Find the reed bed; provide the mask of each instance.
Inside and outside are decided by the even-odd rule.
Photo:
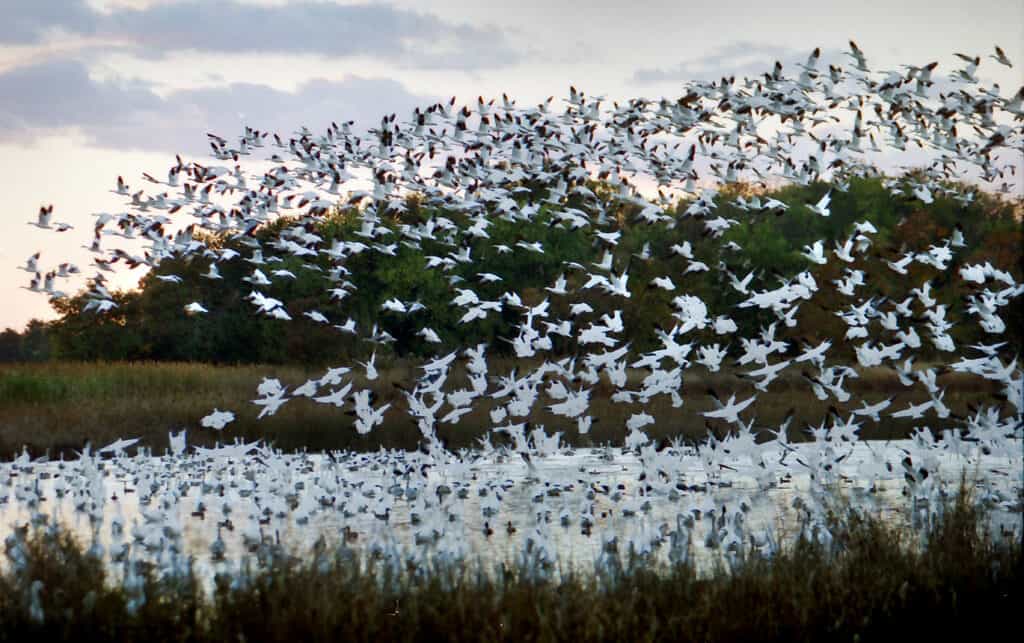
[[[32,455],[71,456],[88,442],[97,447],[122,437],[137,437],[156,454],[168,447],[168,432],[188,429],[188,443],[211,447],[216,442],[263,439],[286,451],[339,449],[374,450],[381,448],[415,449],[421,434],[406,413],[407,406],[401,386],[410,386],[418,372],[413,363],[379,359],[379,378],[368,382],[358,368],[350,374],[355,386],[373,389],[378,404],[388,402],[394,405],[382,425],[366,436],[357,435],[345,410],[303,399],[290,400],[277,414],[257,420],[258,408],[251,403],[262,377],[277,377],[290,388],[322,375],[324,370],[291,366],[218,366],[196,363],[136,363],[120,362],[27,364],[0,367],[0,457],[9,458],[26,447]],[[707,390],[712,387],[720,396],[735,393],[742,398],[756,392],[749,383],[731,372],[686,374],[682,407],[676,408],[662,395],[647,404],[615,404],[609,399],[614,389],[603,379],[592,391],[590,413],[598,420],[587,435],[579,435],[574,421],[547,413],[543,393],[528,421],[563,433],[563,440],[574,447],[621,443],[626,434],[625,422],[632,413],[644,410],[657,420],[645,430],[654,440],[700,440],[711,430],[723,434],[729,427],[719,423],[707,424],[701,413],[715,408]],[[846,405],[816,400],[798,373],[785,373],[752,406],[758,425],[775,429],[790,411],[795,414],[789,437],[799,442],[807,425],[819,425],[833,404],[841,413],[858,407],[861,399],[875,400],[894,395],[893,410],[928,398],[923,391],[904,389],[891,369],[864,369],[859,379],[849,380],[850,400]],[[483,398],[456,424],[439,424],[438,435],[452,449],[472,447],[493,428],[488,414],[496,402]],[[940,376],[940,385],[947,387],[945,401],[955,414],[967,414],[970,404],[991,403],[997,390],[988,382],[969,375],[950,373]],[[883,417],[881,423],[864,422],[863,438],[892,439],[906,437],[919,422]],[[199,420],[214,409],[232,410],[238,418],[221,432],[200,427]],[[508,374],[517,364],[511,360],[494,359],[490,365],[492,375]],[[453,369],[449,386],[468,386],[460,364]],[[928,423],[935,431],[954,424],[956,418],[938,421],[931,417]],[[645,373],[629,372],[630,386],[636,386]],[[491,435],[496,444],[502,435]]]
[[[998,634],[1017,623],[1016,609],[1024,595],[1021,534],[991,534],[985,510],[974,503],[963,484],[959,495],[947,501],[939,519],[923,532],[893,525],[880,517],[838,509],[831,518],[834,539],[829,547],[799,538],[770,557],[748,554],[703,576],[686,564],[661,568],[636,559],[619,567],[569,575],[539,575],[515,566],[498,573],[481,573],[472,566],[455,563],[428,570],[406,569],[321,549],[299,558],[279,550],[262,553],[267,566],[245,577],[218,578],[209,592],[194,574],[159,579],[152,569],[141,569],[142,584],[129,592],[111,578],[103,565],[66,532],[42,528],[26,536],[23,564],[0,566],[0,641],[51,640],[168,641],[422,640],[431,641],[706,641],[949,640]]]

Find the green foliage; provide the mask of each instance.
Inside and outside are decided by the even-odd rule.
[[[51,344],[48,324],[34,318],[28,324],[25,330],[21,333],[9,328],[0,333],[0,363],[23,362],[37,362],[49,360],[51,356]]]

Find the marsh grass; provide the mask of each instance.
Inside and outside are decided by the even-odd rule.
[[[161,581],[152,570],[144,570],[144,602],[135,612],[128,609],[130,598],[106,573],[102,564],[90,556],[66,533],[39,530],[25,537],[26,562],[18,573],[8,564],[0,576],[0,640],[287,641],[338,640],[515,641],[944,640],[998,633],[1018,622],[1016,611],[1024,595],[1021,535],[997,536],[988,531],[985,511],[977,507],[962,485],[960,495],[946,503],[939,519],[923,533],[839,508],[833,515],[831,546],[800,538],[770,558],[748,554],[737,564],[700,575],[690,566],[655,567],[640,561],[613,574],[606,571],[542,578],[515,567],[496,574],[479,574],[470,566],[450,565],[428,570],[397,570],[384,563],[321,551],[304,559],[280,554],[241,584],[222,577],[207,594],[194,576]],[[43,582],[38,608],[33,614],[29,587],[36,580]]]
[[[138,437],[157,454],[168,446],[168,432],[189,428],[188,442],[209,447],[217,441],[264,439],[284,451],[337,449],[375,450],[381,447],[415,449],[421,435],[406,413],[407,403],[399,386],[408,386],[419,372],[412,364],[385,358],[379,361],[380,375],[376,381],[366,381],[359,367],[350,374],[355,386],[373,389],[377,404],[393,404],[384,424],[365,437],[354,432],[348,411],[302,399],[290,400],[277,414],[257,420],[258,408],[251,403],[262,377],[278,377],[290,389],[323,374],[322,369],[273,366],[216,366],[194,363],[52,363],[0,367],[0,457],[9,458],[26,446],[32,455],[71,456],[88,441],[99,447],[120,437]],[[547,413],[543,393],[528,421],[545,426],[548,432],[563,431],[563,440],[577,447],[621,442],[626,434],[625,422],[633,412],[646,411],[657,421],[646,429],[651,438],[693,440],[705,437],[710,427],[700,413],[714,408],[706,389],[713,388],[721,395],[737,394],[739,400],[755,392],[750,383],[729,372],[686,374],[682,408],[676,408],[662,395],[647,404],[617,404],[610,401],[614,389],[604,378],[592,389],[590,413],[597,419],[589,434],[580,436],[573,421]],[[788,436],[795,441],[804,438],[804,427],[821,423],[833,403],[816,400],[798,373],[786,373],[759,396],[754,408],[759,426],[776,427],[791,409],[796,414]],[[859,379],[849,380],[850,403],[834,405],[842,412],[858,408],[861,398],[873,401],[894,395],[893,410],[927,399],[922,391],[907,391],[890,369],[866,369]],[[438,435],[452,449],[471,447],[493,427],[488,414],[497,403],[489,399],[478,400],[473,410],[456,424],[439,424]],[[987,381],[968,375],[952,373],[940,376],[940,385],[947,387],[946,402],[955,414],[966,414],[969,404],[991,403],[997,390]],[[879,425],[865,421],[861,437],[887,440],[907,436],[917,422],[884,417]],[[221,432],[201,428],[198,421],[215,408],[234,411],[238,419]],[[491,375],[507,374],[518,365],[511,360],[493,359]],[[462,364],[453,368],[448,386],[469,387]],[[628,386],[636,388],[645,373],[632,370]],[[711,423],[710,429],[722,435],[729,428],[723,423]],[[944,428],[944,422],[929,418],[933,430]]]

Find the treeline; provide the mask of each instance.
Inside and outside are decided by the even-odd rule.
[[[260,267],[273,282],[256,288],[240,279],[253,271],[250,245],[225,236],[203,238],[210,248],[234,248],[241,256],[217,264],[223,280],[203,278],[213,259],[196,256],[165,261],[143,278],[139,289],[113,293],[118,307],[105,313],[83,312],[87,293],[50,302],[61,317],[51,323],[33,321],[25,332],[0,334],[0,359],[5,361],[64,360],[163,360],[223,363],[328,363],[364,356],[374,349],[416,356],[486,342],[492,353],[509,353],[522,313],[513,307],[467,324],[459,323],[465,309],[453,305],[454,287],[470,288],[489,301],[512,291],[533,306],[549,295],[543,289],[564,273],[570,293],[586,284],[587,274],[572,263],[594,270],[607,248],[593,235],[559,225],[546,204],[530,223],[492,218],[484,239],[464,234],[470,218],[464,213],[427,207],[410,197],[407,210],[382,222],[396,233],[375,242],[396,245],[394,257],[370,250],[348,257],[334,284],[327,278],[334,264],[327,255],[299,257],[269,249],[298,224],[322,238],[319,248],[329,248],[334,240],[372,242],[357,235],[361,223],[357,210],[344,208],[316,223],[283,218],[255,233],[268,258],[275,253],[280,260]],[[742,201],[756,195],[747,185],[729,185],[718,194],[710,216],[739,221],[720,237],[707,233],[706,218],[681,216],[693,202],[676,203],[672,222],[644,223],[640,205],[615,201],[606,185],[591,184],[623,234],[614,250],[616,274],[628,269],[631,298],[613,297],[593,288],[584,297],[550,297],[552,317],[569,318],[569,303],[585,299],[596,311],[577,320],[584,325],[602,313],[621,308],[634,351],[658,346],[656,329],[672,327],[671,300],[684,292],[702,298],[712,315],[727,314],[739,325],[738,335],[749,337],[775,318],[770,311],[734,307],[748,297],[730,286],[728,271],[742,279],[751,270],[757,271],[750,291],[773,288],[802,270],[811,270],[821,288],[812,300],[802,303],[796,329],[780,328],[780,337],[842,338],[846,326],[832,311],[869,298],[904,298],[912,287],[932,278],[933,292],[954,321],[963,317],[965,287],[959,276],[960,264],[989,262],[1022,280],[1021,255],[1024,237],[1017,204],[978,191],[970,201],[936,191],[933,203],[894,193],[881,178],[854,179],[844,192],[825,184],[793,185],[757,195],[763,203],[771,197],[790,205],[784,213],[744,210]],[[885,265],[908,251],[923,251],[951,236],[958,224],[966,242],[945,272],[914,261],[907,276],[900,276]],[[959,325],[950,332],[958,343],[1005,340],[1020,346],[1024,319],[1018,307],[1003,308],[1007,330],[1001,338],[984,337],[975,323]],[[836,241],[845,241],[859,221],[870,221],[877,229],[870,251],[851,265],[840,261],[832,253]],[[401,226],[446,218],[455,224],[457,232],[422,241],[420,248],[402,242]],[[246,297],[253,288],[284,302],[291,322],[260,315]],[[867,279],[853,300],[836,293],[832,281],[842,277],[844,268],[864,269]],[[422,303],[424,309],[407,316],[381,310],[382,303],[391,298]],[[672,245],[691,242],[695,261],[706,263],[709,271],[684,273],[691,261],[671,252]],[[829,263],[820,267],[801,256],[803,247],[824,239]],[[364,340],[375,323],[397,339],[387,350]],[[815,203],[832,188],[831,216],[825,219],[802,205]],[[449,269],[428,268],[428,257],[449,257],[468,252],[468,261],[457,261]],[[717,336],[709,329],[688,334],[688,339],[726,344],[734,338]],[[416,333],[426,326],[436,330],[444,346],[429,344]],[[678,286],[673,293],[651,285],[652,278],[668,275]],[[556,338],[554,352],[570,354],[579,349],[571,339]],[[360,335],[344,334],[331,326],[352,317]],[[202,302],[211,312],[189,317],[182,309],[192,301]],[[352,293],[340,301],[331,299],[329,288],[343,285]],[[316,310],[328,317],[332,324],[317,323],[302,313]],[[518,242],[541,242],[543,254],[516,247]],[[540,204],[547,189],[536,185],[530,197]],[[497,274],[503,280],[491,283],[480,281],[479,273]],[[173,273],[183,280],[176,285],[156,278]],[[284,269],[296,277],[271,277],[271,271]],[[513,252],[498,252],[500,244]]]
[[[53,339],[51,335],[52,324],[33,318],[22,332],[9,328],[0,333],[0,363],[23,362],[40,362],[49,360],[51,355],[51,343]]]

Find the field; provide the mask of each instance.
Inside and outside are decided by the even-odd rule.
[[[379,378],[370,383],[355,369],[352,380],[374,392],[378,403],[394,404],[383,425],[364,437],[352,430],[352,420],[343,410],[304,399],[291,400],[275,415],[257,420],[258,407],[251,403],[262,377],[277,377],[291,389],[323,374],[323,370],[284,366],[216,366],[194,363],[56,363],[0,366],[0,454],[10,458],[25,446],[32,455],[72,456],[89,442],[96,448],[123,437],[137,437],[157,454],[168,446],[167,432],[188,429],[189,444],[211,446],[217,441],[262,439],[283,450],[375,450],[381,447],[415,449],[421,435],[406,414],[405,394],[394,384],[409,385],[417,373],[412,363],[381,361]],[[599,420],[587,435],[579,435],[574,423],[537,409],[530,418],[534,424],[543,424],[549,433],[563,431],[562,440],[575,447],[622,443],[629,414],[644,410],[657,420],[646,432],[655,440],[672,439],[696,440],[705,438],[709,429],[700,413],[714,408],[708,387],[723,395],[748,396],[755,391],[749,383],[730,373],[710,373],[685,376],[682,407],[677,409],[662,395],[649,405],[613,403],[609,398],[613,389],[603,378],[593,391],[590,412]],[[754,405],[758,425],[776,427],[791,410],[795,416],[789,432],[791,441],[806,439],[805,426],[818,424],[826,417],[830,404],[815,399],[798,373],[782,375]],[[903,388],[891,368],[864,369],[859,379],[850,381],[851,403],[836,406],[841,412],[858,408],[854,400],[876,401],[894,395],[892,410],[927,399],[927,394]],[[967,414],[969,403],[990,402],[998,387],[977,377],[949,372],[938,379],[947,390],[945,401],[954,414]],[[451,449],[470,448],[491,430],[489,401],[483,400],[456,424],[439,424],[438,435]],[[869,439],[904,439],[919,422],[883,417],[881,423],[866,422],[860,436]],[[215,408],[234,411],[238,419],[219,432],[199,427],[199,420]],[[491,358],[492,376],[530,365]],[[937,431],[956,420],[936,421],[934,416],[928,424]],[[465,372],[456,365],[450,380],[459,384]],[[710,430],[725,432],[727,427],[711,425]],[[642,375],[630,372],[631,385]]]

